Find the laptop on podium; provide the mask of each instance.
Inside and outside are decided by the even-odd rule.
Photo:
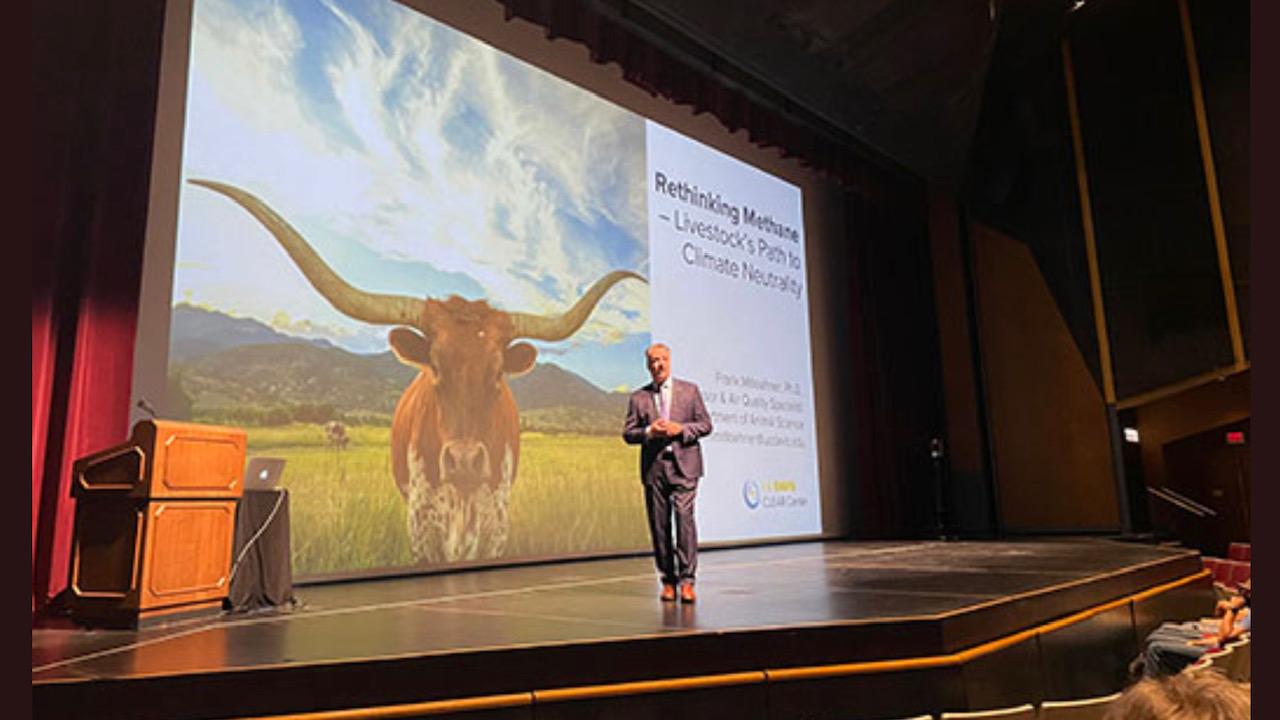
[[[268,491],[280,489],[280,481],[286,461],[282,458],[264,457],[254,457],[249,459],[246,468],[244,478],[244,487],[246,491]]]

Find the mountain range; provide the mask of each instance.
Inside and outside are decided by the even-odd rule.
[[[239,318],[184,303],[174,307],[171,328],[169,394],[183,397],[166,399],[168,414],[223,421],[262,422],[298,420],[323,422],[326,415],[351,421],[387,422],[403,390],[411,383],[418,371],[399,362],[390,351],[371,355],[354,354],[327,341],[292,337],[254,319]],[[598,433],[619,433],[628,398],[625,393],[607,392],[578,375],[552,363],[539,363],[528,373],[508,379],[526,430]]]
[[[308,343],[322,347],[334,347],[329,341],[304,339],[284,334],[257,320],[246,318],[236,318],[226,314],[185,303],[174,306],[171,317],[169,359],[170,363],[182,363],[229,348],[252,345]]]

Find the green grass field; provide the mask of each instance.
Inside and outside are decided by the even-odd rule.
[[[249,453],[287,459],[283,482],[290,491],[291,542],[295,577],[414,565],[406,527],[406,508],[391,474],[388,427],[349,426],[349,446],[340,451],[328,448],[323,430],[317,425],[295,424],[286,426],[249,428]],[[511,532],[506,557],[528,558],[648,547],[642,491],[638,479],[636,448],[626,446],[617,436],[522,433],[520,462],[511,502]]]

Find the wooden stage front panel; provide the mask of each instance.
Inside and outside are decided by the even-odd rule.
[[[1160,618],[1197,617],[1213,609],[1212,591],[1197,554],[1190,551],[1090,539],[1009,542],[819,542],[703,552],[696,605],[662,603],[648,558],[608,559],[298,588],[304,607],[289,614],[233,617],[133,631],[33,630],[33,694],[36,717],[227,718],[410,704],[410,717],[469,706],[487,717],[688,716],[681,707],[708,717],[888,717],[1076,697],[1118,690],[1140,635]]]

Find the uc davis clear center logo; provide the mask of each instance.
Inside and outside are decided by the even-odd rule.
[[[758,509],[769,510],[775,509],[803,507],[807,505],[807,498],[801,494],[797,483],[793,480],[766,480],[759,482],[752,480],[748,480],[743,483],[742,492],[743,500],[748,509],[754,510]]]

